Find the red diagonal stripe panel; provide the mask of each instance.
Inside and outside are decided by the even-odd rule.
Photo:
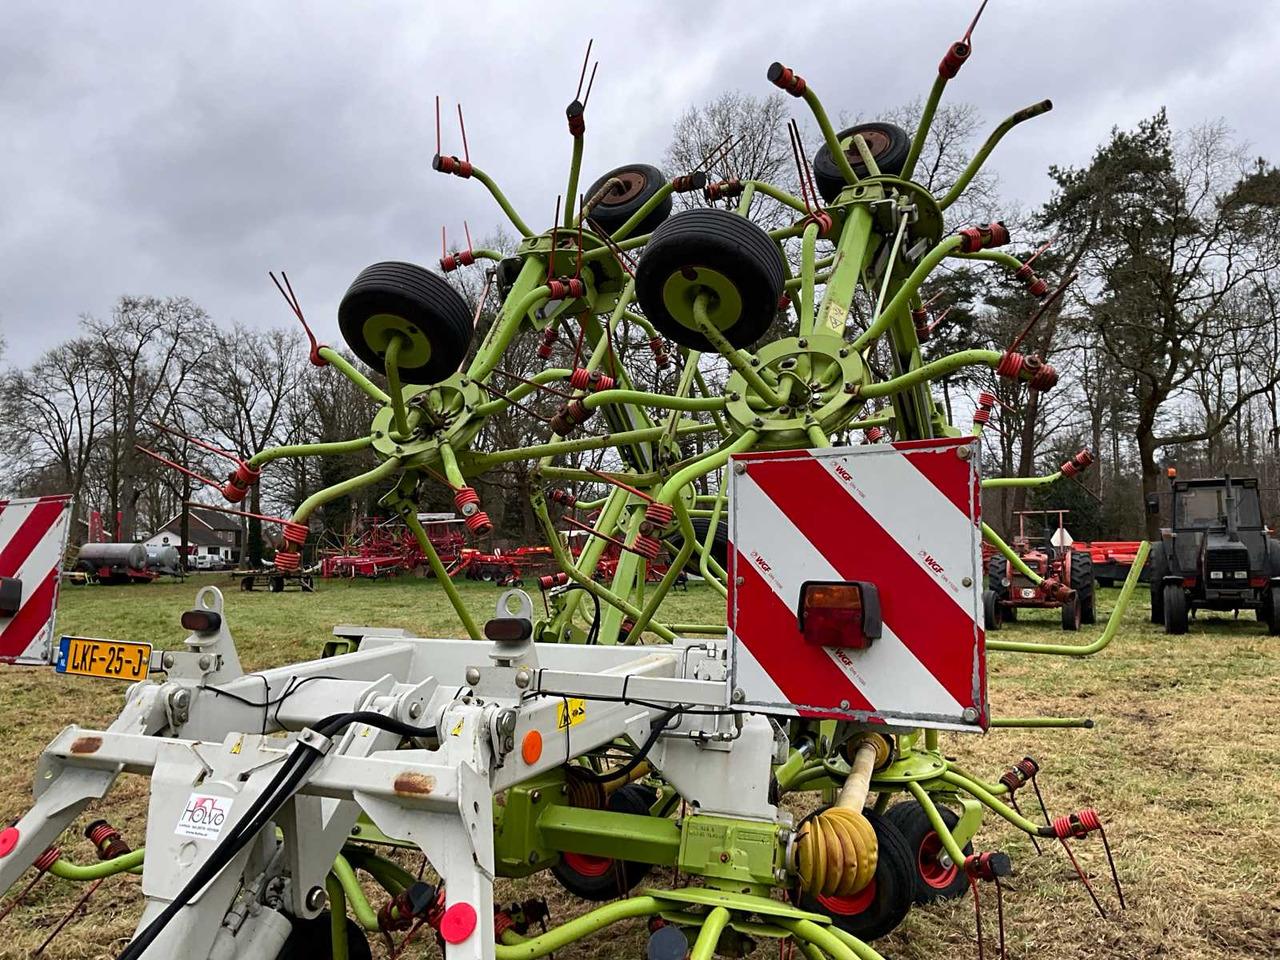
[[[771,469],[768,464],[751,465],[750,476],[764,492],[787,513],[797,528],[845,579],[867,581],[877,584],[884,621],[920,661],[961,704],[974,703],[974,623],[911,556],[878,523],[820,463],[811,459],[788,463],[784,469]],[[904,500],[902,510],[911,510],[909,501]]]
[[[56,569],[48,574],[31,595],[25,597],[19,611],[0,632],[0,660],[12,660],[22,654],[47,624],[56,598],[59,574]]]
[[[965,515],[969,515],[972,508],[979,504],[976,474],[971,474],[971,464],[955,455],[959,445],[939,449],[937,440],[905,441],[892,444],[894,448],[903,452],[911,452],[908,462],[912,465]],[[934,448],[928,452],[918,451],[912,452],[912,447],[928,446]]]
[[[746,637],[739,631],[738,638],[792,703],[800,705],[813,704],[833,705],[848,699],[850,711],[874,712],[874,708],[821,647],[782,641],[797,636],[797,614],[785,605],[755,569],[749,559],[738,553],[736,559],[736,572],[744,581],[741,586],[735,586],[730,601],[737,603],[736,624],[751,626]]]
[[[39,502],[30,511],[7,544],[0,551],[0,577],[14,577],[29,555],[58,520],[64,508],[64,501],[50,499]]]

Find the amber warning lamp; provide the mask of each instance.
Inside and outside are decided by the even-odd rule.
[[[798,616],[800,630],[807,644],[824,647],[866,649],[873,640],[881,637],[882,627],[881,612],[877,588],[873,583],[856,581],[808,581],[801,586]]]

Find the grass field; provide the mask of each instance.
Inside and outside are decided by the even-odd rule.
[[[1094,805],[1100,812],[1118,859],[1129,909],[1117,916],[1100,845],[1091,839],[1077,849],[1112,917],[1099,920],[1059,847],[1038,858],[1025,838],[991,820],[979,835],[978,849],[1003,849],[1014,857],[1015,876],[1006,883],[1005,909],[1011,957],[1062,960],[1093,958],[1280,958],[1280,641],[1267,637],[1252,616],[1201,619],[1186,637],[1169,638],[1146,622],[1145,592],[1139,592],[1116,641],[1098,656],[1084,660],[992,653],[991,700],[995,716],[1092,716],[1095,730],[996,731],[986,736],[943,736],[944,750],[990,780],[1026,754],[1041,760],[1045,795],[1055,815]],[[66,588],[60,605],[59,632],[178,645],[184,635],[177,618],[190,604],[196,584],[214,582],[225,588],[229,621],[247,670],[315,655],[336,622],[403,626],[427,636],[460,633],[442,594],[430,580],[322,583],[315,595],[244,593],[208,576],[182,585]],[[12,821],[28,807],[34,763],[42,747],[66,724],[105,725],[118,711],[123,690],[106,681],[60,678],[47,668],[0,668],[0,707],[8,734],[0,765],[0,816]],[[80,960],[115,957],[140,913],[139,877],[108,880],[42,956]],[[914,910],[900,930],[875,945],[889,959],[974,957],[972,899]],[[82,892],[76,885],[45,879],[31,898],[4,921],[0,958],[28,957]],[[142,843],[147,786],[141,778],[126,778],[65,837],[64,850],[78,862],[90,862],[93,853],[77,829],[97,815],[107,815],[135,846]],[[637,922],[557,953],[561,958],[643,958],[643,934]],[[719,618],[723,605],[709,590],[696,586],[672,600],[669,619],[689,622]],[[499,899],[545,892],[559,921],[583,910],[547,876],[498,889]],[[1062,641],[1055,615],[1046,613],[1005,627],[1002,637]],[[461,587],[478,616],[486,615],[499,591],[490,584],[464,583]],[[437,957],[438,949],[423,937],[405,955]],[[1107,616],[1118,591],[1105,591],[1098,614]],[[991,937],[996,915],[984,909],[984,925]],[[655,871],[653,885],[666,885],[670,878]],[[767,943],[754,956],[773,957]]]

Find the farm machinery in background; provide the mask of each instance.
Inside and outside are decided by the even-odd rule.
[[[346,345],[385,379],[385,389],[313,335],[286,277],[280,288],[311,339],[311,360],[352,380],[378,407],[367,437],[261,450],[210,484],[238,503],[274,459],[373,451],[378,463],[365,473],[309,496],[284,524],[278,571],[297,571],[311,515],[322,504],[377,483],[393,484],[381,504],[408,528],[457,613],[465,639],[419,638],[397,628],[337,627],[322,657],[244,675],[220,593],[206,587],[181,619],[186,641],[160,650],[136,641],[71,638],[59,670],[134,679],[120,717],[103,731],[68,726],[40,756],[33,808],[0,834],[0,888],[27,872],[93,880],[140,867],[147,906],[122,960],[175,956],[234,958],[368,957],[367,934],[406,940],[433,930],[448,960],[540,958],[627,917],[650,918],[650,955],[703,958],[773,940],[796,941],[807,957],[875,960],[868,942],[894,929],[915,903],[958,897],[989,883],[997,902],[1010,859],[978,839],[984,814],[1063,845],[1107,834],[1093,809],[1036,821],[1019,810],[1016,795],[1041,769],[1028,757],[988,781],[943,754],[938,732],[1089,725],[1079,718],[993,716],[988,703],[986,658],[1012,652],[1073,657],[1097,653],[1113,639],[1146,551],[1141,549],[1103,633],[1090,645],[1024,643],[987,637],[983,627],[981,541],[986,536],[1046,598],[1074,598],[1070,584],[1030,569],[979,517],[982,486],[1044,479],[981,480],[980,437],[949,425],[929,384],[967,366],[1040,390],[1053,389],[1058,372],[1017,348],[971,349],[925,363],[919,346],[931,323],[920,289],[943,263],[981,261],[1009,271],[1042,301],[1027,329],[1062,293],[1002,249],[1010,235],[999,222],[947,230],[943,216],[1009,129],[1051,108],[1043,100],[1006,118],[941,198],[912,179],[940,97],[971,53],[970,33],[946,49],[914,135],[884,122],[835,131],[812,83],[778,62],[767,78],[808,107],[824,141],[810,168],[792,124],[800,197],[765,182],[706,176],[732,162],[733,143],[672,179],[643,163],[614,169],[580,193],[588,62],[566,113],[573,152],[566,191],[546,229],[533,229],[478,164],[437,147],[434,170],[486,187],[522,239],[514,257],[469,247],[441,257],[442,272],[495,260],[480,306],[496,286],[503,304],[473,353],[474,312],[443,278],[411,263],[379,262],[358,274],[337,310]],[[491,619],[477,623],[417,514],[423,484],[446,483],[471,535],[493,528],[471,479],[511,461],[529,461],[537,485],[530,503],[559,567],[545,586],[542,616],[522,591],[504,592]],[[55,844],[91,800],[97,813],[120,770],[152,777],[145,853],[101,820],[88,827],[101,864],[71,864]],[[582,899],[611,902],[539,933],[537,904],[495,904],[492,879],[546,871]],[[663,603],[687,567],[727,603],[725,620],[686,624],[661,615]],[[486,418],[515,407],[529,414],[531,441],[508,449],[476,449]],[[576,557],[565,544],[566,495],[606,490]],[[672,367],[666,391],[617,344],[627,328],[643,330],[655,368]],[[501,366],[520,334],[536,339],[545,368],[525,377]],[[436,871],[422,880],[378,852],[381,843],[419,850]],[[764,197],[794,212],[794,223],[767,231],[748,218]],[[797,820],[781,800],[804,792],[830,801]],[[672,215],[672,193],[697,191],[711,204]],[[714,359],[731,370],[723,387],[708,386],[700,362]],[[690,884],[664,888],[653,869],[674,868]],[[585,468],[578,457],[609,453],[615,469]],[[609,544],[619,552],[609,577],[595,579]],[[672,559],[656,584],[647,575],[665,548]],[[756,345],[785,310],[783,335]],[[358,873],[383,889],[374,905]],[[794,272],[783,247],[799,247]]]
[[[987,630],[999,630],[1006,620],[1016,620],[1018,609],[1061,609],[1062,629],[1073,632],[1096,621],[1095,577],[1091,552],[1075,549],[1063,522],[1068,510],[1016,510],[1019,527],[1011,546],[1021,563],[1043,578],[1051,578],[1069,587],[1075,595],[1066,598],[1047,596],[1006,556],[998,552],[987,563],[988,587],[983,594],[984,619]],[[1045,520],[1043,535],[1033,543],[1026,531],[1026,519],[1031,515]],[[1057,527],[1051,534],[1047,528],[1047,519],[1053,516],[1057,517]]]
[[[1234,611],[1253,610],[1272,636],[1280,633],[1280,541],[1272,537],[1262,515],[1257,479],[1224,477],[1183,480],[1170,468],[1171,526],[1161,530],[1161,540],[1151,550],[1150,578],[1151,622],[1164,625],[1167,634],[1184,634],[1196,610]],[[1148,501],[1148,510],[1159,513],[1158,498]]]

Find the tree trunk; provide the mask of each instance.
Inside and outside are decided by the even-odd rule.
[[[1151,496],[1159,496],[1160,473],[1156,460],[1157,448],[1151,435],[1139,433],[1136,438],[1138,442],[1142,475],[1142,485],[1146,538],[1154,543],[1159,541],[1160,537],[1161,520],[1160,515],[1146,512],[1145,505]]]

